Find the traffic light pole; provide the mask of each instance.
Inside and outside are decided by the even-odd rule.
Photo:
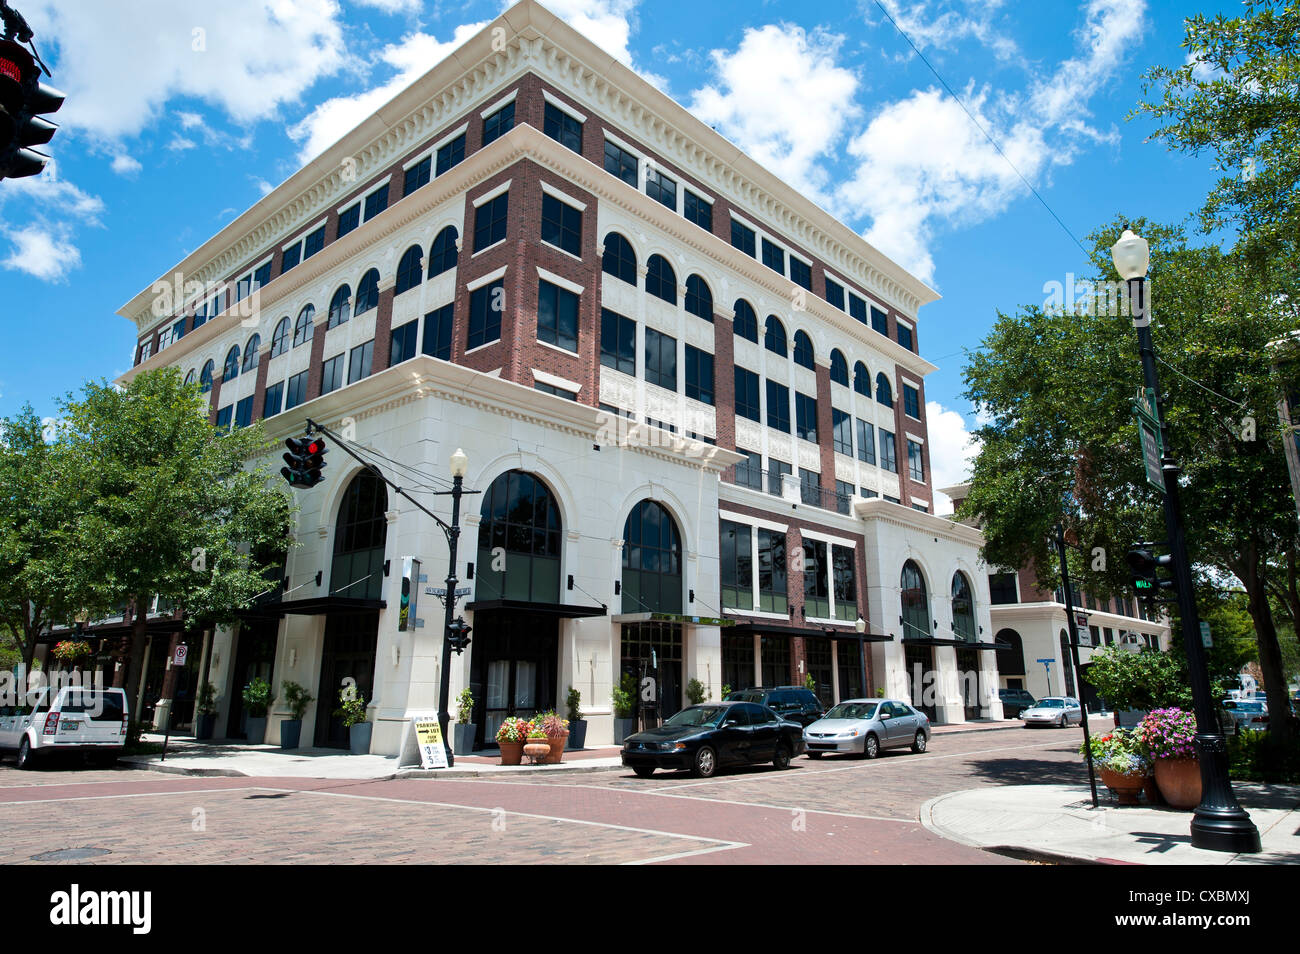
[[[1176,584],[1178,607],[1197,724],[1196,744],[1202,780],[1202,797],[1191,823],[1192,846],[1209,850],[1251,853],[1261,851],[1260,834],[1248,814],[1237,802],[1229,777],[1225,742],[1214,712],[1184,532],[1179,485],[1180,468],[1172,454],[1168,425],[1160,411],[1156,368],[1145,298],[1145,278],[1129,278],[1129,302],[1136,330],[1145,386],[1154,396],[1163,442],[1164,513]]]
[[[1063,591],[1063,597],[1067,616],[1071,658],[1076,681],[1082,679],[1078,649],[1079,643],[1077,624],[1072,598],[1071,587],[1067,564],[1063,525],[1058,521],[1055,530],[1055,541],[1058,554]],[[1093,807],[1097,808],[1099,804],[1096,780],[1096,774],[1091,751],[1091,741],[1088,714],[1082,691],[1081,685],[1077,686],[1081,712],[1081,722],[1084,738],[1084,747],[1088,769],[1092,803]]]

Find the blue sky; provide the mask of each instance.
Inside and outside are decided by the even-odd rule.
[[[135,334],[117,308],[504,8],[501,2],[440,3],[406,0],[16,0],[69,102],[54,118],[64,125],[50,146],[57,162],[37,179],[0,181],[0,299],[7,303],[6,347],[0,357],[0,416],[30,401],[41,415],[55,412],[57,398],[90,378],[113,377],[127,368]],[[934,286],[944,298],[920,311],[921,353],[941,368],[926,380],[936,485],[960,479],[971,410],[961,396],[962,349],[977,346],[999,310],[1043,301],[1045,283],[1088,272],[1081,251],[1021,182],[874,3],[557,0],[548,6]],[[1195,212],[1214,178],[1209,160],[1177,156],[1146,140],[1150,122],[1124,119],[1141,96],[1141,73],[1153,64],[1181,64],[1184,16],[1239,11],[1238,5],[1127,0],[928,0],[922,3],[883,0],[893,17],[1078,238],[1119,214],[1179,222]]]

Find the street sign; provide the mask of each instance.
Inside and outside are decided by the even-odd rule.
[[[178,644],[175,648],[173,659],[172,661],[174,666],[184,666],[187,658],[187,648],[186,644]]]
[[[1055,659],[1051,658],[1039,658],[1035,661],[1040,664],[1049,665],[1055,662]]]
[[[427,769],[448,767],[446,752],[442,738],[440,724],[436,718],[417,718],[413,723],[421,759],[421,767]]]
[[[442,598],[446,598],[447,592],[446,587],[425,587],[425,594]],[[470,595],[471,589],[469,587],[455,589],[454,594],[457,598]]]
[[[1213,647],[1210,625],[1208,622],[1200,621],[1200,631],[1203,647],[1208,648]]]
[[[1162,465],[1163,448],[1154,390],[1146,388],[1139,388],[1132,404],[1132,411],[1139,430],[1140,440],[1146,479],[1153,488],[1164,493],[1164,481]]]

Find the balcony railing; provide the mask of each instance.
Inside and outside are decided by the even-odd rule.
[[[723,470],[722,479],[727,483],[748,488],[786,499],[796,499],[805,504],[845,515],[851,514],[851,496],[801,481],[797,476],[787,471],[759,468],[739,463]]]

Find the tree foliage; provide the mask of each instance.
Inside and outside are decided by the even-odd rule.
[[[1150,710],[1167,707],[1177,707],[1190,710],[1192,703],[1191,691],[1176,658],[1171,654],[1149,650],[1132,652],[1113,645],[1093,653],[1089,664],[1083,672],[1083,677],[1116,710]]]

